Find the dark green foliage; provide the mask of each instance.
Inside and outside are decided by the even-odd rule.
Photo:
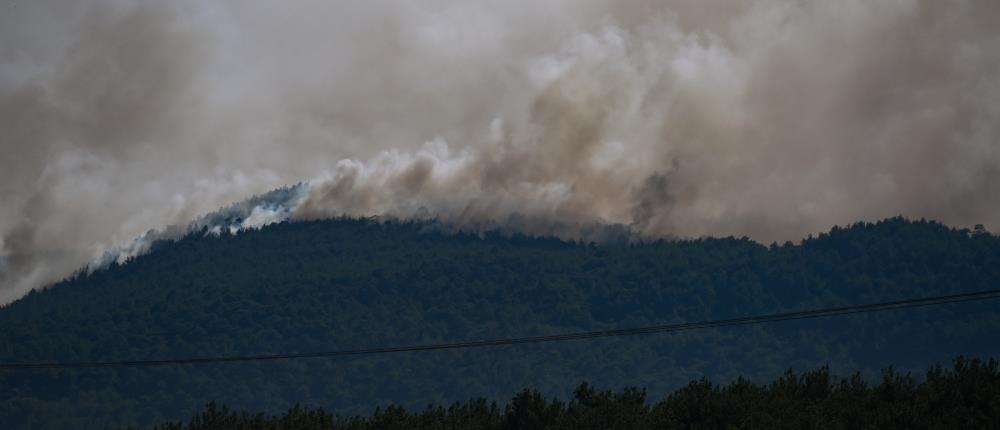
[[[729,238],[595,246],[518,235],[443,233],[436,224],[348,219],[281,224],[229,236],[193,235],[178,241],[160,243],[152,254],[36,292],[0,310],[0,362],[112,360],[318,351],[559,333],[722,318],[991,289],[1000,287],[1000,237],[949,228],[936,223],[895,219],[840,228],[798,244],[764,246],[746,239]],[[300,402],[347,414],[370,413],[372,404],[394,404],[411,409],[479,396],[498,400],[525,386],[536,387],[539,396],[568,396],[578,380],[588,379],[598,386],[644,386],[655,399],[681,387],[688,400],[701,396],[713,400],[673,412],[690,421],[749,404],[733,400],[761,389],[743,380],[725,388],[733,394],[714,398],[716,387],[691,379],[776,378],[787,368],[809,369],[828,364],[834,372],[862,370],[857,384],[877,378],[884,362],[906,373],[958,355],[991,356],[1000,355],[998,303],[989,301],[902,311],[682,333],[549,344],[352,358],[120,369],[0,371],[0,421],[4,428],[97,428],[107,425],[142,425],[187,417],[211,399],[236,408],[274,413]],[[521,401],[530,413],[504,418],[528,424],[560,413],[528,392]],[[795,402],[803,388],[794,385],[772,387]],[[830,396],[819,379],[802,392],[812,396]],[[638,408],[637,393],[625,393],[621,409]],[[392,407],[374,415],[388,417],[405,411]],[[487,402],[465,415],[489,414]],[[885,396],[913,395],[902,388]],[[588,413],[581,403],[564,407]],[[967,396],[980,399],[970,384]]]
[[[380,429],[485,429],[497,430],[570,429],[851,429],[897,428],[918,429],[991,429],[1000,423],[1000,371],[996,360],[983,361],[958,358],[951,369],[931,368],[924,383],[916,383],[911,376],[886,369],[878,384],[866,384],[860,374],[841,380],[833,379],[826,367],[797,376],[791,371],[770,384],[759,385],[742,378],[721,387],[703,379],[693,382],[651,405],[643,391],[629,387],[618,393],[596,390],[586,384],[579,385],[569,403],[546,399],[539,391],[523,390],[502,409],[480,398],[446,408],[434,406],[413,413],[398,407],[378,409],[370,416],[343,417],[317,409],[303,408],[297,405],[278,417],[234,412],[211,403],[186,424],[176,422],[157,425],[155,430],[305,429],[369,430]]]

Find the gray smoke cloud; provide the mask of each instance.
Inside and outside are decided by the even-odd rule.
[[[432,218],[463,226],[504,226],[528,232],[581,237],[594,225],[616,224],[643,236],[746,235],[763,242],[793,240],[835,225],[896,215],[934,218],[956,226],[1000,223],[1000,49],[1000,3],[992,0],[791,1],[530,1],[326,2],[97,0],[92,2],[5,1],[0,11],[0,304],[58,279],[87,264],[142,253],[150,240],[200,227],[215,231],[257,227],[276,221],[348,214]],[[297,187],[206,214],[252,195],[301,181]]]

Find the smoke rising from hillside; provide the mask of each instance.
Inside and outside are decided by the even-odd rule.
[[[92,2],[6,2],[0,6],[0,298],[4,303],[70,272],[165,226],[186,226],[205,213],[280,186],[307,181],[287,206],[248,206],[252,227],[277,220],[347,214],[437,218],[462,225],[503,225],[530,232],[573,236],[592,223],[616,223],[647,236],[747,235],[760,241],[791,240],[840,224],[895,215],[932,218],[960,226],[1000,224],[1000,88],[1000,3],[991,0],[842,2],[757,0],[744,2],[628,1],[387,2],[148,2],[109,0]]]

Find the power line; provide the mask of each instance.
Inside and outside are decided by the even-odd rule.
[[[458,349],[526,344],[660,333],[668,333],[722,327],[819,318],[853,314],[913,308],[1000,298],[1000,289],[915,299],[770,314],[699,322],[658,325],[635,328],[570,333],[562,334],[444,343],[317,352],[180,358],[110,361],[70,362],[44,362],[0,363],[0,370],[35,369],[65,369],[133,367],[262,361],[310,358],[326,358],[453,349]]]

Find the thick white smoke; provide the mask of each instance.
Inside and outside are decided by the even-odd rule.
[[[0,13],[0,304],[66,275],[85,264],[142,252],[150,240],[191,228],[225,229],[258,226],[286,218],[311,218],[343,214],[438,218],[458,225],[503,226],[529,232],[579,236],[595,223],[615,223],[646,236],[746,235],[762,241],[793,239],[840,224],[901,214],[964,226],[1000,222],[1000,32],[1000,3],[991,0],[857,1],[760,0],[724,2],[659,1],[353,2],[154,2],[103,0],[92,2],[5,2]],[[205,217],[199,216],[254,194],[302,181],[306,184]]]

